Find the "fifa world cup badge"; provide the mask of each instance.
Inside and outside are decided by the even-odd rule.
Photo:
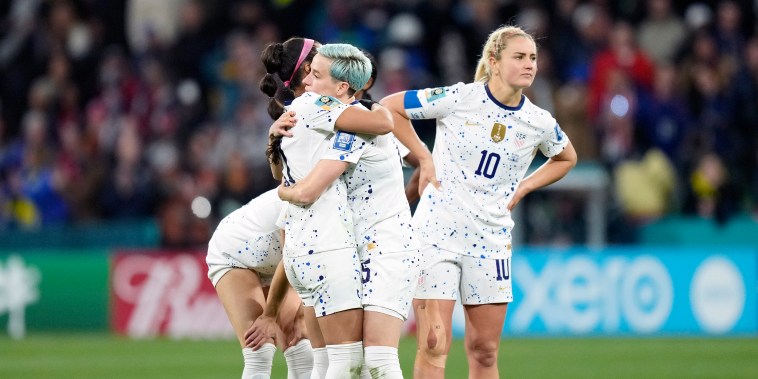
[[[321,96],[316,100],[315,105],[324,110],[330,110],[338,105],[339,103],[337,100],[329,96]]]
[[[491,137],[494,142],[497,143],[501,142],[505,138],[506,130],[506,126],[502,124],[498,123],[494,123],[491,133]]]
[[[446,95],[445,89],[441,87],[432,89],[426,91],[426,97],[428,102],[432,102],[441,98],[445,97]]]

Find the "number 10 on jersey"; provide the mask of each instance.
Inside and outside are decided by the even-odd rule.
[[[499,154],[493,152],[491,153],[486,150],[481,151],[482,156],[475,174],[484,176],[485,178],[492,179],[495,175],[501,158]]]

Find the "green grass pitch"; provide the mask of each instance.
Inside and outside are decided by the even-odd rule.
[[[563,338],[559,339],[521,338],[507,339],[503,341],[498,362],[503,377],[522,378],[758,378],[758,338],[705,338],[686,337],[682,338]],[[184,378],[239,378],[241,371],[241,354],[236,341],[148,340],[132,340],[105,334],[34,334],[21,341],[10,340],[7,336],[0,336],[0,379],[50,378],[114,378],[121,379]],[[463,342],[457,339],[449,356],[446,378],[467,378],[467,370]],[[411,378],[415,344],[412,339],[403,339],[400,348],[401,364],[406,378]],[[286,369],[282,355],[278,351],[271,378],[286,378]]]

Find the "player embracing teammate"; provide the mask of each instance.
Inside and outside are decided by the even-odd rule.
[[[368,81],[372,66],[359,49],[342,43],[316,47],[304,40],[298,63],[288,70],[292,77],[304,84],[304,92],[292,101],[283,117],[272,126],[272,148],[276,173],[284,178],[277,194],[286,201],[277,224],[285,231],[282,270],[317,322],[307,324],[315,351],[326,345],[327,367],[314,368],[312,377],[338,378],[361,377],[402,378],[397,353],[398,338],[412,298],[417,322],[418,349],[414,370],[415,377],[442,378],[450,344],[453,305],[460,297],[466,314],[465,342],[471,378],[498,378],[497,361],[498,349],[508,303],[513,299],[511,288],[511,211],[527,193],[561,179],[577,162],[575,150],[552,116],[534,104],[521,92],[531,85],[537,72],[537,51],[533,38],[518,27],[506,26],[493,32],[484,47],[474,82],[432,89],[406,91],[388,96],[378,104],[356,102],[354,96]],[[398,146],[388,132],[394,128],[395,137],[419,160],[421,171],[419,182],[420,202],[412,221],[405,196]],[[437,130],[433,154],[420,142],[409,119],[437,118]],[[550,159],[525,179],[525,173],[538,149]],[[274,335],[257,325],[246,336],[269,338]],[[419,264],[423,270],[417,281]]]

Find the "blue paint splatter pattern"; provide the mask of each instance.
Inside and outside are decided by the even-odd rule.
[[[263,284],[267,286],[271,282],[275,269],[282,257],[280,233],[276,223],[278,217],[284,204],[279,198],[275,190],[270,190],[254,199],[225,217],[219,224],[210,239],[206,259],[209,269],[208,275],[214,285],[229,268],[244,268],[256,271],[259,275]]]
[[[425,189],[413,219],[419,237],[425,244],[435,244],[446,250],[475,257],[504,258],[507,245],[511,243],[511,232],[514,224],[507,206],[538,150],[548,158],[562,151],[569,141],[550,114],[532,103],[526,96],[522,96],[521,103],[513,108],[498,102],[484,83],[460,83],[444,88],[446,95],[429,102],[426,95],[429,90],[410,91],[405,95],[406,113],[413,119],[437,118],[435,143],[433,153],[437,176],[443,188],[439,191],[430,186]]]

